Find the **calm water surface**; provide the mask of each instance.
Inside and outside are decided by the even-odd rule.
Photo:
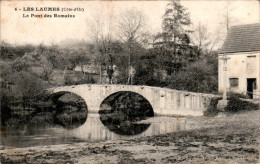
[[[140,137],[146,136],[150,136],[172,132],[182,130],[191,129],[187,123],[185,118],[167,117],[158,116],[139,122],[141,124],[149,124],[148,128],[140,134],[131,136],[121,135],[111,131],[101,122],[99,114],[89,113],[86,122],[81,126],[77,128],[73,129],[66,129],[59,126],[44,128],[31,127],[27,127],[16,129],[9,128],[1,131],[0,137],[1,141],[1,145],[0,148],[2,149],[18,147],[29,147],[33,146],[63,144],[81,142],[93,142],[111,140],[124,139]]]

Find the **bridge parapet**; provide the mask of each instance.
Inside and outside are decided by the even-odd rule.
[[[148,100],[153,108],[155,114],[160,115],[191,115],[198,116],[203,115],[203,111],[205,111],[210,102],[211,98],[220,96],[209,94],[199,93],[183,91],[166,88],[154,87],[149,86],[127,85],[106,85],[86,84],[81,85],[67,86],[62,87],[52,88],[48,90],[50,94],[61,92],[70,92],[80,96],[85,100],[87,106],[89,111],[93,111],[97,112],[100,110],[100,106],[104,99],[111,95],[115,93],[124,91],[127,92],[133,92],[139,94]]]

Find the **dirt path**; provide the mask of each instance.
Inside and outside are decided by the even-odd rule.
[[[191,164],[201,163],[260,163],[260,110],[256,111],[248,112],[227,116],[223,115],[218,117],[211,118],[201,117],[193,117],[188,119],[187,122],[195,128],[193,130],[183,131],[156,136],[146,137],[129,140],[110,141],[97,143],[82,143],[62,145],[45,146],[37,147],[13,149],[1,150],[0,153],[2,163],[193,163]]]

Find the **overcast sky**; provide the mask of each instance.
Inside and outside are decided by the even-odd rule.
[[[164,13],[167,1],[73,1],[59,1],[54,2],[50,1],[1,1],[1,40],[4,40],[10,43],[20,44],[27,43],[32,43],[37,44],[41,43],[50,44],[57,43],[66,39],[84,40],[89,41],[90,39],[89,33],[92,16],[98,11],[112,18],[116,21],[120,12],[127,8],[135,7],[143,11],[147,18],[148,30],[154,33],[161,30],[162,16]],[[223,15],[227,12],[225,11],[226,5],[226,1],[222,0],[217,1],[209,0],[204,1],[202,0],[187,0],[185,1],[181,1],[182,5],[186,7],[190,14],[192,22],[195,25],[200,22],[207,25],[211,32],[220,31],[224,30],[222,25],[220,26],[223,21]],[[235,0],[231,0],[229,5],[231,20],[231,25],[255,23],[259,22],[259,2],[256,0],[245,0],[241,1]],[[61,7],[59,8],[68,7],[73,8],[77,7],[84,8],[84,12],[37,12],[15,11],[15,8],[21,9],[24,7]],[[41,14],[74,14],[76,18],[23,18],[23,14],[32,14],[30,13]]]

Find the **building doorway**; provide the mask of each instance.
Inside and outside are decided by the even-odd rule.
[[[256,78],[248,78],[247,81],[247,94],[250,99],[253,99],[253,92],[256,88]]]

